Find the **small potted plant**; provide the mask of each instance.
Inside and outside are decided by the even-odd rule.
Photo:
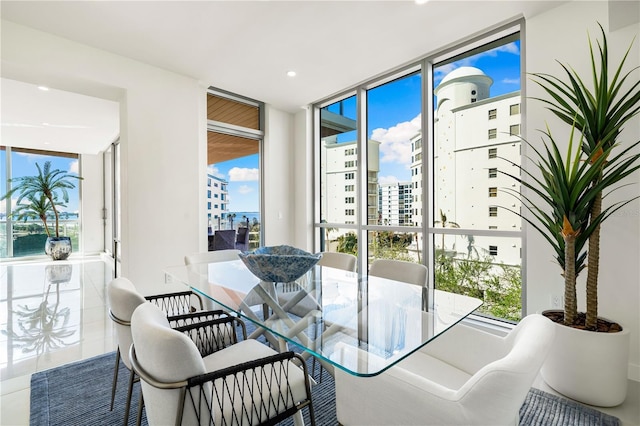
[[[554,114],[572,127],[566,157],[562,157],[558,145],[547,127],[543,149],[536,149],[531,143],[525,142],[534,152],[533,160],[539,175],[520,167],[522,177],[502,172],[516,180],[533,193],[528,196],[519,195],[529,216],[521,216],[553,246],[565,282],[564,311],[543,313],[560,324],[553,349],[541,371],[544,380],[555,390],[578,401],[599,406],[614,406],[623,402],[626,395],[629,346],[629,332],[618,323],[598,316],[597,303],[600,228],[602,223],[616,211],[636,198],[621,201],[603,207],[603,200],[622,185],[621,180],[639,170],[638,140],[621,149],[617,140],[624,124],[640,112],[640,81],[626,81],[632,71],[623,74],[623,66],[631,46],[618,65],[610,82],[606,33],[600,25],[603,39],[596,50],[589,39],[592,74],[583,80],[571,66],[562,65],[568,82],[547,74],[533,74],[535,80],[551,98],[541,99]],[[583,269],[587,269],[586,298],[586,313],[577,312],[576,279]],[[587,87],[584,81],[593,81],[593,90]],[[580,136],[579,145],[574,142],[576,133]]]
[[[9,180],[14,184],[12,189],[1,199],[11,200],[11,195],[19,193],[16,203],[16,207],[12,215],[19,220],[23,220],[39,218],[43,222],[47,238],[45,245],[45,253],[55,260],[64,260],[69,256],[72,250],[71,239],[67,236],[60,236],[59,221],[59,207],[65,207],[69,199],[68,190],[75,188],[74,180],[79,180],[83,178],[58,169],[51,169],[51,161],[45,161],[43,168],[36,162],[37,175],[17,177]],[[49,212],[53,213],[54,219],[54,236],[51,235],[48,223],[48,216]]]

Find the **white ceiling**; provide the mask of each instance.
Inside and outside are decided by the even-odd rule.
[[[412,0],[377,1],[10,1],[2,0],[1,18],[31,27],[197,79],[203,83],[265,102],[283,110],[293,112],[308,104],[430,53],[461,39],[486,30],[489,26],[520,16],[529,17],[559,5],[561,1],[506,0],[500,1],[477,1],[433,0],[420,6]],[[3,79],[2,96],[3,139],[8,128],[4,121],[18,123],[24,113],[24,120],[75,125],[74,119],[81,117],[77,107],[68,118],[28,117],[31,109],[19,107],[20,102],[5,102],[5,84]],[[70,98],[60,98],[54,110],[60,115],[75,102]],[[110,107],[99,102],[96,107],[97,114],[104,114]],[[28,103],[28,94],[21,94],[22,103]],[[292,78],[285,74],[291,69],[298,75]],[[27,128],[14,127],[11,131],[16,133]],[[113,134],[103,134],[99,137],[113,138]],[[81,146],[76,149],[82,153],[88,148]],[[9,92],[19,89],[11,83]],[[24,86],[29,93],[40,94]],[[90,111],[85,106],[80,112]]]

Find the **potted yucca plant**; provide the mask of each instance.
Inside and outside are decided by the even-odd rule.
[[[597,290],[599,263],[600,225],[617,210],[633,200],[625,200],[603,207],[603,200],[622,185],[621,181],[640,168],[637,150],[640,140],[619,148],[618,137],[625,123],[638,114],[640,107],[640,81],[627,81],[632,70],[625,73],[623,67],[633,42],[613,73],[609,75],[609,61],[606,34],[601,25],[602,42],[598,42],[596,51],[589,38],[592,72],[588,79],[581,78],[572,67],[561,64],[568,81],[547,74],[535,73],[533,78],[551,98],[541,99],[554,114],[572,127],[567,153],[564,159],[548,128],[545,134],[544,150],[537,150],[531,143],[525,142],[535,154],[532,159],[541,177],[520,168],[523,177],[507,174],[538,196],[521,197],[523,205],[531,217],[522,216],[552,245],[565,282],[564,310],[559,312],[547,311],[543,313],[561,324],[556,335],[556,344],[542,370],[542,376],[550,386],[569,397],[592,405],[613,406],[622,403],[626,397],[629,333],[618,323],[597,316]],[[577,312],[576,278],[585,268],[587,272],[586,297],[586,313]],[[581,138],[575,144],[576,134]]]
[[[15,209],[11,216],[24,220],[37,217],[43,222],[47,238],[45,245],[45,253],[55,260],[62,260],[67,258],[72,250],[71,239],[67,236],[60,236],[59,217],[59,208],[65,206],[69,199],[68,190],[76,187],[72,180],[79,180],[83,178],[59,169],[51,169],[51,161],[45,161],[43,168],[36,162],[37,176],[25,176],[9,179],[13,184],[12,188],[2,199],[10,200],[13,194],[18,193]],[[54,217],[54,235],[52,235],[48,225],[48,215],[51,211]]]

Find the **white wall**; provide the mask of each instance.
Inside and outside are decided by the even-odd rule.
[[[103,209],[104,205],[103,190],[103,157],[101,153],[98,155],[81,155],[81,171],[83,178],[81,182],[81,202],[82,207],[81,216],[82,230],[81,249],[84,254],[96,254],[104,251],[104,228]]]
[[[293,246],[312,252],[316,251],[313,246],[314,196],[314,174],[313,145],[306,142],[311,140],[313,136],[312,130],[312,114],[311,109],[299,111],[294,117],[293,158],[294,188],[294,208],[293,213],[295,222],[293,241]]]
[[[205,171],[206,157],[202,155],[206,132],[204,121],[206,114],[205,90],[194,80],[96,49],[2,20],[2,74],[11,78],[48,78],[52,81],[59,80],[61,75],[71,86],[73,81],[100,89],[113,88],[112,93],[125,93],[119,100],[121,104],[122,190],[122,255],[122,275],[127,276],[145,292],[157,291],[164,283],[163,267],[182,263],[184,254],[197,251],[201,243],[199,232],[203,199],[206,194],[196,183],[204,182],[199,171]]]
[[[629,378],[640,381],[640,345],[639,341],[640,323],[640,271],[638,266],[640,257],[640,202],[635,200],[606,221],[602,226],[599,283],[599,315],[618,321],[631,330]],[[527,20],[525,46],[527,72],[542,72],[560,76],[563,71],[555,60],[570,64],[580,75],[589,76],[591,71],[588,49],[587,30],[594,41],[599,35],[598,20],[608,31],[610,7],[617,8],[616,2],[571,2],[546,13]],[[563,282],[559,268],[553,261],[549,245],[531,230],[527,234],[526,251],[527,312],[535,312],[550,308],[550,294],[562,294]],[[535,135],[534,130],[543,128],[546,120],[558,140],[567,140],[568,126],[559,123],[537,101],[529,100],[526,105],[527,135]],[[614,58],[621,58],[633,37],[640,34],[637,16],[634,23],[608,34],[611,64]],[[622,146],[627,145],[640,138],[640,118],[636,117],[631,123],[627,124],[619,139]],[[630,181],[634,184],[615,196],[629,198],[640,195],[640,173],[636,173]],[[627,62],[627,70],[639,66],[640,44],[637,39]],[[585,301],[584,291],[586,272],[579,277],[578,293],[579,297],[579,308],[584,309]],[[526,97],[544,96],[543,92],[531,81],[526,82]],[[640,73],[636,71],[631,81],[637,81]],[[539,141],[539,136],[529,137],[533,141]]]
[[[264,200],[262,204],[265,227],[264,236],[264,245],[270,246],[284,244],[293,245],[293,240],[295,220],[293,212],[294,204],[294,180],[299,178],[294,174],[293,123],[293,116],[267,105],[265,113],[265,138],[263,146],[263,164],[265,169],[263,187]]]

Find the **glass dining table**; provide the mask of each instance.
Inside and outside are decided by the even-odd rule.
[[[164,270],[167,282],[180,282],[222,307],[255,324],[255,331],[250,337],[254,338],[262,334],[282,351],[292,344],[299,346],[306,354],[314,356],[326,367],[330,365],[357,376],[374,376],[386,370],[433,340],[466,317],[482,304],[479,299],[437,290],[431,292],[432,299],[426,304],[427,291],[416,285],[317,265],[293,283],[274,283],[262,281],[250,272],[241,260],[228,261],[168,267]]]

